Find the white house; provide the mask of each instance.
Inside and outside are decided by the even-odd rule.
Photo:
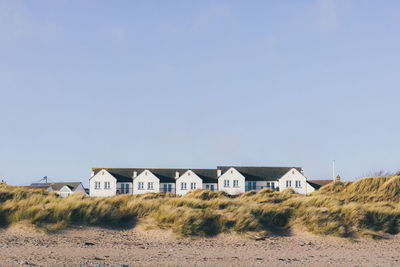
[[[307,182],[307,178],[301,173],[299,169],[293,168],[292,168],[282,176],[279,180],[279,187],[280,191],[282,191],[288,188],[292,189],[296,192],[302,194],[307,194],[312,192],[316,189],[308,183]]]
[[[89,180],[90,196],[113,196],[117,194],[132,194],[132,190],[133,180],[132,175],[130,178],[130,169],[94,168],[92,170],[92,176]]]
[[[293,186],[288,186],[294,188],[296,179],[300,179],[305,187],[306,183],[306,179],[301,172],[303,170],[299,167],[255,167],[233,166],[218,166],[217,169],[219,190],[222,190],[233,195],[239,194],[253,190],[260,190],[264,188],[269,188],[272,190],[283,190],[287,187],[282,188],[281,184],[287,185],[284,182],[280,183],[280,179],[293,180]],[[287,175],[294,171],[296,176]]]
[[[144,171],[140,171],[140,174],[136,175],[138,171],[134,171],[133,178],[133,194],[154,193],[158,193],[160,188],[160,181],[158,177],[153,174],[150,170],[146,169],[142,170]]]
[[[229,194],[234,195],[240,194],[245,192],[246,191],[245,186],[245,181],[246,179],[243,174],[238,171],[237,168],[231,167],[218,167],[217,169],[218,183],[218,190],[223,191],[224,191]]]
[[[86,191],[84,187],[81,182],[58,182],[56,183],[33,183],[30,185],[24,187],[31,189],[42,189],[46,190],[50,192],[54,192],[63,197],[65,197],[71,194],[77,193],[81,193],[82,194],[87,195]]]
[[[180,176],[176,179],[176,194],[180,195],[184,195],[188,192],[192,190],[198,189],[202,189],[203,187],[203,182],[201,178],[195,173],[191,170],[188,170],[185,172]]]
[[[252,190],[260,190],[264,188],[283,191],[287,188],[291,188],[295,191],[302,194],[307,194],[332,181],[330,180],[309,180],[304,176],[300,167],[255,167],[233,166],[218,166],[217,169],[191,169],[147,168],[93,168],[90,180],[90,196],[113,196],[119,194],[135,194],[165,192],[174,193],[182,196],[191,190],[200,189],[208,189],[212,191],[224,191],[229,194],[234,195],[240,194]],[[70,189],[64,187],[63,194],[68,194]]]
[[[112,196],[118,194],[131,194],[154,193],[161,192],[172,193],[176,193],[176,179],[188,169],[147,168],[92,168],[92,175],[90,179],[90,196]]]
[[[50,187],[48,189],[49,192],[55,192],[60,195],[60,196],[65,197],[69,196],[70,194],[79,193],[86,195],[87,195],[85,189],[82,184],[81,182],[59,182],[57,183],[51,183]]]
[[[215,169],[189,169],[182,174],[176,181],[176,194],[180,195],[184,195],[188,192],[192,190],[199,189],[207,189],[216,192],[218,189],[218,184],[217,173]]]

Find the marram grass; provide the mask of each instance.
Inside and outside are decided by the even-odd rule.
[[[46,191],[28,189],[0,184],[0,227],[6,227],[21,221],[27,221],[36,226],[47,229],[62,228],[71,225],[94,225],[108,227],[133,227],[141,219],[151,219],[160,229],[171,229],[175,233],[182,236],[212,236],[225,232],[289,233],[292,228],[297,226],[319,235],[329,235],[343,237],[365,236],[377,239],[384,234],[398,234],[400,230],[400,175],[391,177],[364,178],[352,183],[348,182],[343,183],[339,182],[332,183],[307,196],[296,194],[291,190],[280,192],[274,192],[267,189],[247,192],[239,196],[230,196],[223,192],[213,193],[207,190],[195,190],[183,196],[162,193],[138,195],[122,195],[104,198],[96,197],[87,197],[77,194],[62,198]]]

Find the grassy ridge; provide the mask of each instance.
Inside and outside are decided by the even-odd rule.
[[[400,230],[400,175],[392,177],[365,178],[353,183],[334,182],[307,196],[295,194],[290,189],[283,192],[273,192],[266,189],[259,191],[251,191],[236,197],[230,196],[222,192],[214,193],[207,190],[197,190],[190,192],[183,197],[164,193],[137,195],[122,195],[106,198],[92,198],[77,194],[66,198],[59,197],[53,193],[31,190],[10,186],[0,185],[0,226],[5,227],[20,221],[28,221],[37,226],[45,228],[51,227],[60,228],[73,224],[111,226],[133,225],[138,219],[151,218],[159,228],[169,228],[181,236],[210,236],[229,231],[270,233],[290,230],[295,225],[319,235],[331,235],[343,237],[364,236],[379,237],[384,233],[397,234]]]

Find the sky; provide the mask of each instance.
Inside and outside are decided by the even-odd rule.
[[[53,181],[82,181],[87,186],[92,167],[151,167],[214,168],[219,165],[264,166],[301,166],[309,179],[327,179],[332,177],[332,160],[336,161],[336,172],[345,180],[353,180],[377,170],[394,171],[400,170],[400,108],[400,1],[335,1],[331,0],[305,1],[136,1],[0,0],[0,177],[10,184],[21,185],[37,181],[46,176]]]

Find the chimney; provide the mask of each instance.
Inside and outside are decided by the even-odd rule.
[[[336,181],[340,182],[340,175],[337,175],[336,180]]]
[[[221,176],[221,169],[217,169],[217,177]]]
[[[137,176],[137,171],[134,171],[133,174],[133,178],[136,178]]]
[[[179,171],[176,171],[176,173],[175,178],[179,178]]]

